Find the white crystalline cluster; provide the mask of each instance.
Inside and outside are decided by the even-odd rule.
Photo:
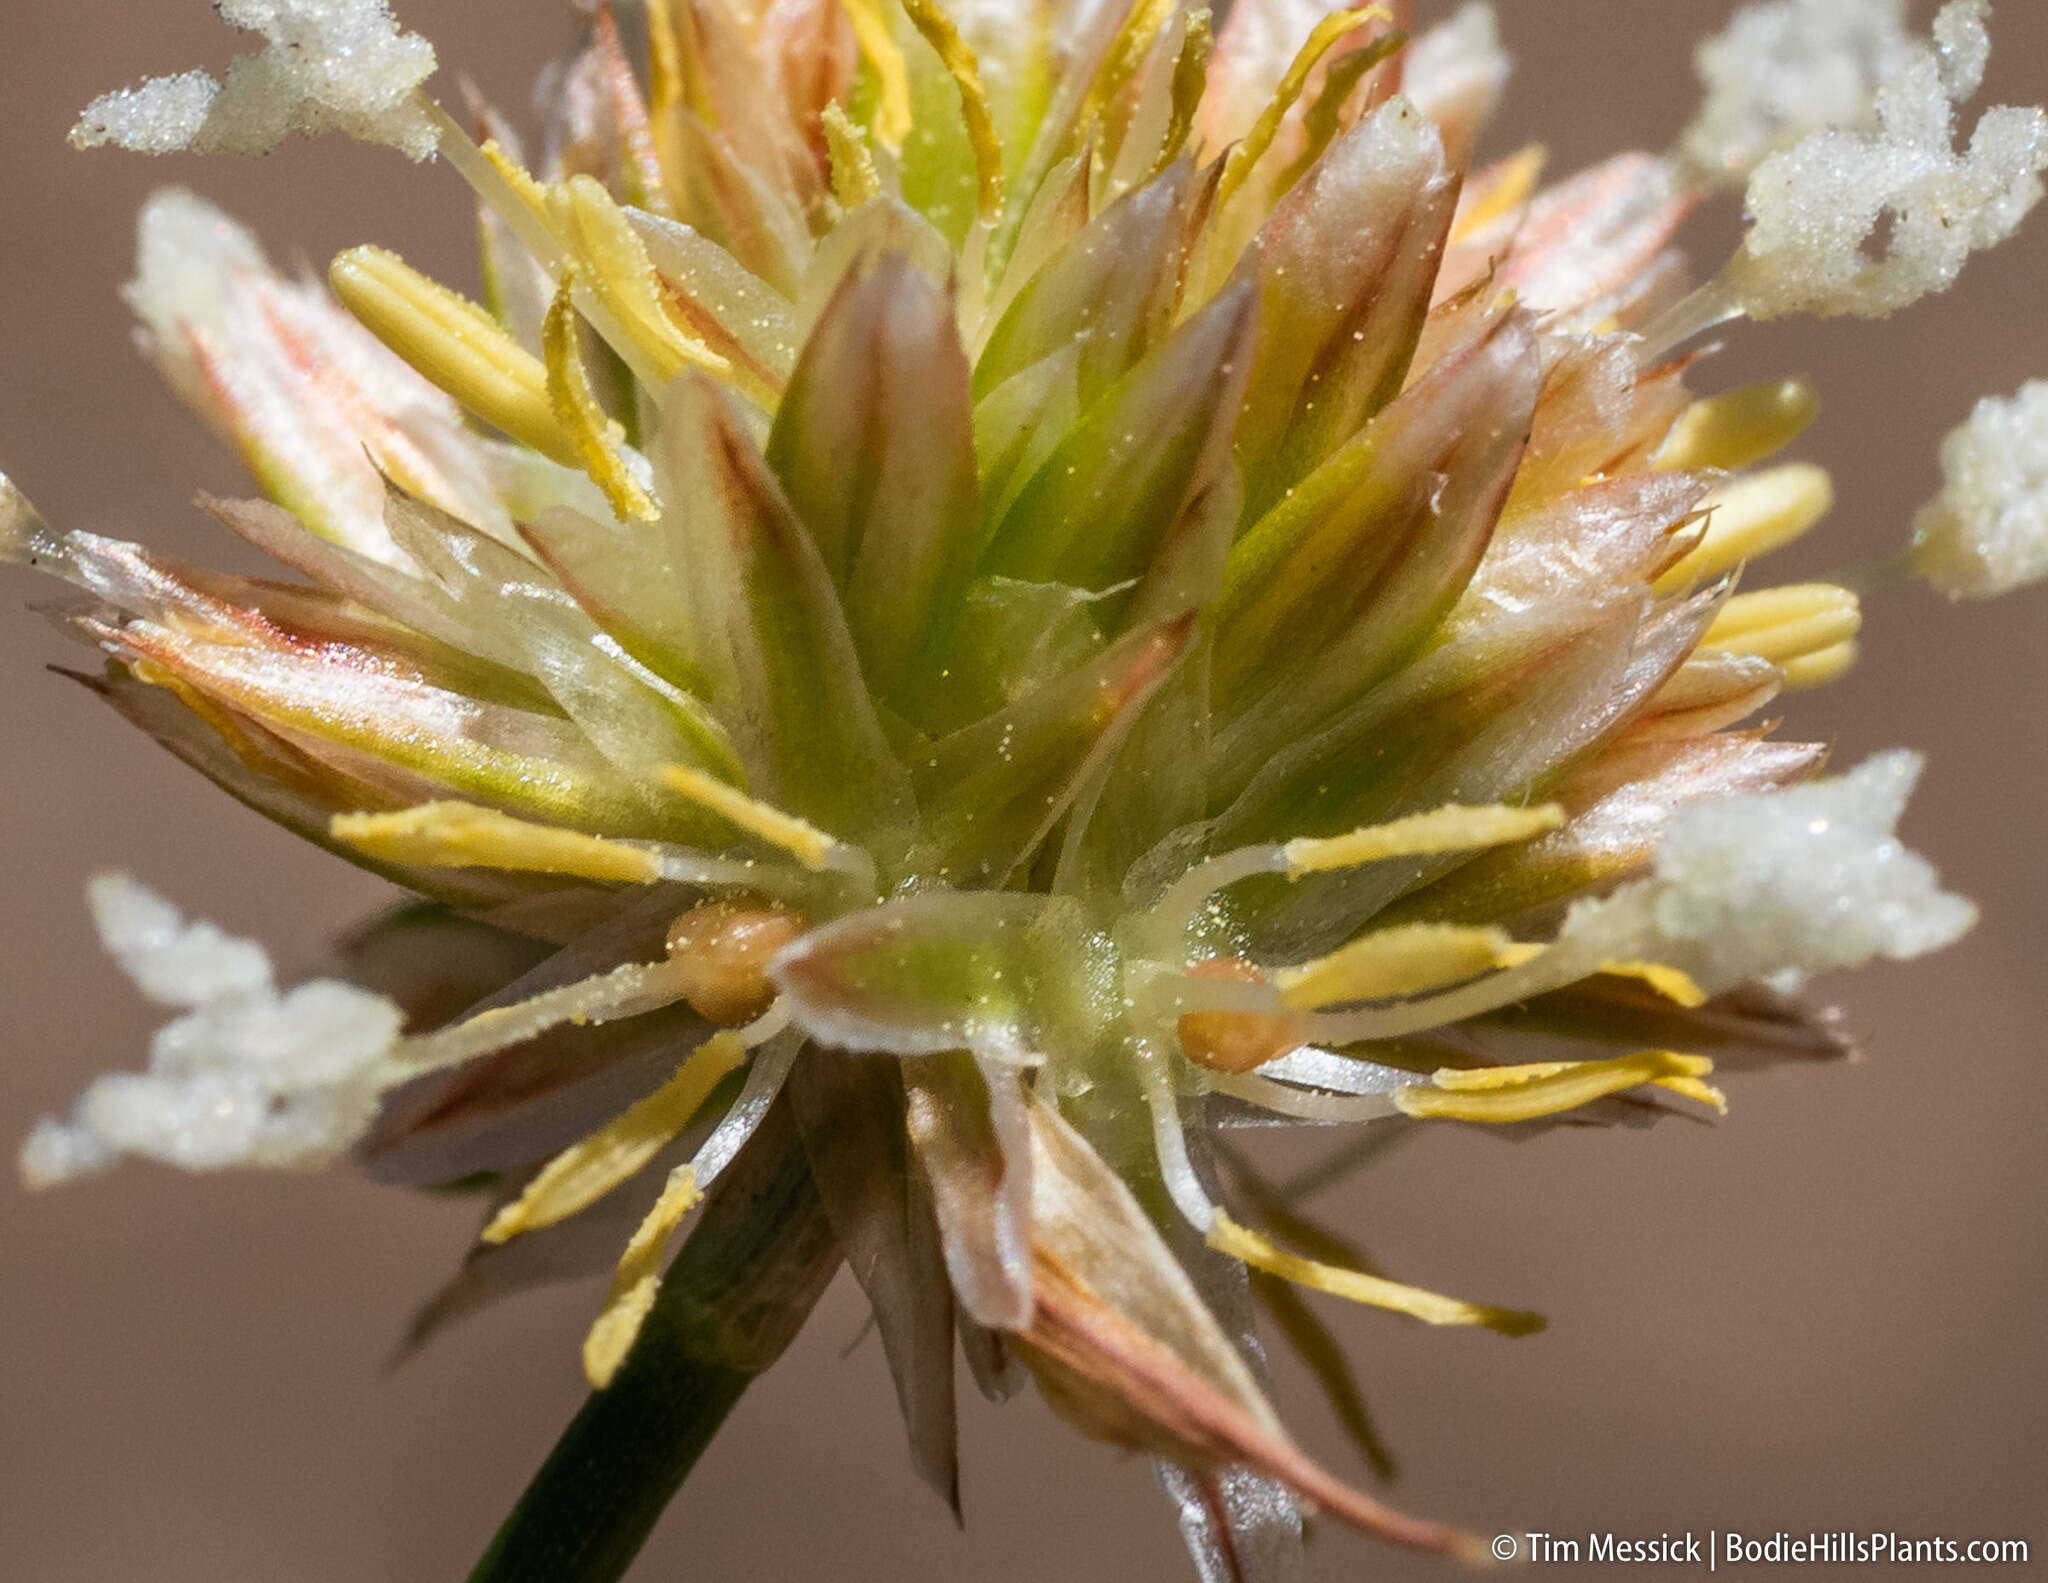
[[[1940,451],[1945,487],[1918,513],[1911,557],[1914,569],[1938,590],[1958,599],[1991,597],[2048,577],[2048,381],[2032,381],[2010,398],[1986,397],[1977,404],[1969,419],[1946,438]]]
[[[105,1168],[125,1153],[192,1170],[212,1170],[233,1166],[308,1167],[328,1163],[360,1135],[378,1104],[380,1064],[401,1030],[402,1012],[388,1000],[344,983],[318,979],[279,995],[267,955],[257,944],[225,935],[209,922],[186,923],[171,905],[124,874],[94,878],[88,892],[102,942],[137,987],[152,1000],[183,1011],[154,1035],[147,1072],[104,1074],[92,1083],[66,1122],[41,1121],[20,1152],[20,1172],[30,1187],[47,1187]]]
[[[201,70],[157,79],[103,96],[88,107],[70,136],[78,147],[113,145],[141,152],[266,153],[291,135],[337,131],[362,140],[392,144],[418,160],[434,152],[437,132],[416,91],[436,67],[434,51],[425,39],[401,31],[384,0],[215,0],[215,9],[229,24],[264,38],[264,49],[235,59],[219,83]]]
[[[1762,161],[1746,188],[1751,227],[1733,270],[1742,308],[1760,321],[1792,314],[1883,316],[1951,285],[1970,254],[2006,240],[2042,195],[2041,172],[2048,167],[2048,114],[2037,108],[1996,107],[1981,116],[1964,151],[1956,151],[1954,104],[1978,87],[1988,49],[1982,0],[1952,0],[1936,22],[1936,44],[1911,43],[1877,88],[1874,131],[1820,130]]]
[[[1740,10],[1724,31],[1700,44],[1694,60],[1706,92],[1700,111],[1680,138],[1679,151],[1701,176],[1716,183],[1740,185],[1765,157],[1827,127],[1855,131],[1873,126],[1877,88],[1911,53],[1904,0],[1776,0]]]
[[[1893,834],[1921,768],[1920,755],[1901,750],[1876,755],[1846,776],[1780,792],[1735,797],[1688,808],[1675,817],[1657,852],[1652,874],[1602,899],[1578,903],[1568,917],[1560,944],[1608,960],[1652,960],[1682,968],[1711,993],[1761,977],[1793,985],[1812,974],[1860,965],[1874,958],[1909,959],[1954,943],[1977,917],[1972,903],[1941,890],[1932,867]]]

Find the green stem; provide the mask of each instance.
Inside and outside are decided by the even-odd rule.
[[[823,1213],[788,1106],[779,1100],[705,1203],[702,1218],[669,1270],[641,1333],[610,1386],[593,1394],[566,1430],[470,1575],[470,1583],[612,1583],[623,1576],[662,1513],[749,1384],[788,1347],[841,1259]]]

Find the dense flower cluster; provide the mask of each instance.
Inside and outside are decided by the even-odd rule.
[[[372,245],[342,254],[323,285],[278,274],[247,231],[187,191],[149,202],[129,301],[160,373],[247,463],[266,498],[207,505],[299,580],[235,578],[43,519],[0,479],[0,550],[72,585],[71,625],[104,660],[88,687],[242,802],[422,898],[356,942],[364,967],[397,940],[409,981],[277,987],[266,956],[116,876],[93,886],[101,937],[145,995],[175,1009],[143,1072],[103,1077],[24,1148],[27,1179],[54,1184],[138,1155],[189,1168],[316,1164],[353,1151],[382,1178],[487,1191],[482,1239],[419,1333],[525,1282],[616,1267],[584,1358],[598,1395],[492,1554],[543,1544],[556,1481],[670,1452],[596,1440],[636,1393],[767,1367],[843,1258],[871,1297],[921,1474],[957,1502],[954,1355],[997,1395],[1024,1369],[1082,1431],[1159,1456],[1205,1576],[1285,1577],[1306,1501],[1400,1544],[1471,1555],[1469,1537],[1349,1490],[1294,1447],[1266,1401],[1249,1324],[1249,1270],[1437,1322],[1526,1332],[1541,1321],[1342,1268],[1282,1243],[1299,1220],[1221,1141],[1236,1126],[1651,1120],[1670,1103],[1719,1108],[1712,1053],[1831,1054],[1838,1037],[1791,997],[1809,974],[1938,949],[1975,916],[1893,832],[1919,764],[1904,752],[1816,781],[1825,753],[1745,723],[1782,691],[1832,682],[1854,664],[1862,609],[1847,585],[1736,586],[1737,574],[1827,513],[1827,476],[1779,454],[1817,410],[1799,380],[1696,396],[1691,336],[1736,314],[1887,313],[1950,283],[2040,198],[2048,115],[1993,108],[1958,152],[1955,111],[1982,83],[1988,5],[1954,0],[1919,37],[1898,0],[1782,0],[1748,10],[1699,57],[1709,99],[1671,155],[1626,154],[1546,186],[1536,149],[1473,162],[1508,66],[1486,5],[1418,31],[1409,8],[1238,0],[1222,22],[1176,0],[1012,6],[979,0],[652,0],[622,20],[605,3],[551,91],[536,157],[484,106],[463,126],[423,93],[434,55],[376,0],[222,0],[222,17],[263,40],[219,81],[194,72],[106,96],[80,122],[78,143],[245,153],[324,129],[441,157],[477,195],[488,293],[473,303]],[[1943,454],[1950,483],[1895,564],[1957,595],[1995,592],[2048,572],[2041,387],[1981,409]],[[1750,229],[1735,259],[1697,286],[1673,235],[1716,187],[1746,185]],[[619,1567],[659,1505],[619,1496]]]

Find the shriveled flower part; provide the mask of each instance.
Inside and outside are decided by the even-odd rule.
[[[66,1121],[42,1120],[21,1150],[20,1170],[30,1186],[51,1186],[105,1168],[123,1153],[197,1171],[244,1165],[311,1169],[345,1153],[367,1126],[379,1103],[379,1067],[398,1035],[404,1014],[389,1000],[345,983],[319,978],[279,994],[267,954],[253,942],[225,935],[209,922],[186,922],[170,904],[126,875],[103,874],[88,889],[94,917],[104,946],[147,998],[185,1013],[156,1031],[148,1071],[99,1076]]]
[[[1716,45],[1690,157],[1625,153],[1544,184],[1540,149],[1473,163],[1508,67],[1493,9],[1473,3],[1410,39],[1414,8],[1239,0],[1222,23],[1179,1],[1015,9],[979,0],[648,0],[641,63],[606,4],[544,91],[534,157],[487,105],[453,119],[418,89],[432,58],[374,3],[227,7],[274,44],[228,79],[153,86],[100,128],[129,147],[247,147],[326,124],[441,155],[477,200],[485,290],[472,302],[375,244],[342,252],[323,283],[281,275],[235,222],[188,192],[150,200],[129,298],[156,369],[247,464],[265,498],[202,504],[301,581],[232,577],[41,518],[0,478],[0,553],[69,585],[53,612],[97,660],[82,684],[247,805],[422,898],[353,957],[365,985],[276,990],[262,954],[127,895],[108,940],[147,982],[195,996],[147,1074],[105,1079],[23,1157],[38,1182],[141,1151],[189,1165],[305,1161],[348,1147],[382,1180],[489,1190],[480,1240],[413,1334],[539,1280],[612,1272],[582,1355],[595,1395],[476,1575],[488,1581],[593,1531],[620,1567],[674,1484],[673,1446],[647,1455],[649,1404],[683,1404],[686,1459],[793,1335],[842,1258],[872,1305],[918,1473],[958,1509],[955,1348],[992,1397],[1027,1377],[1084,1433],[1158,1456],[1203,1575],[1259,1583],[1298,1575],[1306,1502],[1392,1543],[1470,1556],[1470,1535],[1385,1510],[1303,1456],[1266,1399],[1253,1296],[1346,1401],[1301,1285],[1427,1323],[1529,1335],[1542,1318],[1381,1275],[1227,1149],[1232,1128],[1639,1121],[1727,1107],[1713,1061],[1837,1055],[1840,1037],[1759,981],[1931,950],[1971,916],[1891,834],[1916,761],[1895,755],[1809,788],[1827,750],[1750,722],[1773,698],[1847,673],[1866,619],[1854,588],[1769,584],[1758,563],[1816,527],[1833,499],[1821,469],[1780,462],[1819,406],[1803,380],[1693,397],[1708,360],[1678,347],[1731,312],[1901,302],[2011,228],[2037,191],[2034,112],[1992,112],[1957,156],[1950,110],[1983,74],[1983,8],[1956,4],[1918,41],[1891,4],[1765,7]],[[1677,234],[1714,183],[1759,160],[1749,247],[1695,294]],[[1896,258],[1836,275],[1886,205],[1900,211]],[[292,1041],[318,1011],[340,1032],[314,1052]]]
[[[1907,45],[1877,83],[1874,130],[1822,129],[1762,161],[1748,181],[1745,201],[1751,225],[1730,283],[1744,311],[1757,320],[1796,314],[1883,316],[1953,284],[1970,254],[2006,240],[2043,194],[2039,174],[2048,167],[2048,112],[2032,107],[1995,106],[1980,117],[1964,150],[1956,149],[1955,108],[1978,88],[1987,47],[1978,0],[1951,0],[1936,24],[1942,50],[1921,42]],[[1887,223],[1890,229],[1875,253],[1872,244]]]
[[[424,38],[401,31],[386,0],[215,0],[214,9],[231,26],[262,36],[264,48],[233,61],[221,81],[197,70],[104,95],[86,108],[70,137],[76,147],[116,146],[155,155],[173,152],[265,154],[289,137],[334,132],[397,147],[417,161],[432,154],[438,138],[432,119],[416,91],[437,67],[433,48]]]
[[[1975,907],[1940,888],[1933,867],[1899,841],[1894,830],[1923,765],[1919,755],[1901,750],[1876,755],[1845,776],[1781,792],[1735,797],[1686,809],[1677,815],[1658,846],[1652,874],[1603,899],[1576,905],[1556,947],[1679,965],[1710,993],[1753,978],[1795,985],[1814,974],[1861,965],[1875,958],[1908,959],[1951,945],[1975,924]]]
[[[1944,440],[1940,454],[1944,485],[1939,494],[1918,512],[1909,558],[1913,569],[1936,589],[1957,600],[1997,596],[2048,576],[2048,381],[2031,381],[2010,397],[1984,397],[1966,420]]]

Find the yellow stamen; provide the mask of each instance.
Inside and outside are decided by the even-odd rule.
[[[1803,433],[1820,414],[1820,397],[1811,382],[1800,377],[1759,383],[1693,403],[1677,420],[1657,453],[1653,465],[1660,469],[1708,467],[1738,469],[1777,453]]]
[[[504,151],[493,139],[484,143],[480,151],[491,166],[510,188],[512,193],[540,227],[552,234],[553,228],[546,186]]]
[[[1171,114],[1155,169],[1155,174],[1179,157],[1192,131],[1201,98],[1206,88],[1208,66],[1215,42],[1210,10],[1202,9],[1189,14],[1180,52],[1176,60],[1171,82]]]
[[[991,114],[977,55],[936,0],[900,0],[906,13],[955,81],[962,103],[962,114],[977,166],[980,218],[992,222],[1000,212],[1004,185],[1002,144]]]
[[[1284,1279],[1369,1306],[1403,1313],[1433,1325],[1478,1325],[1512,1336],[1542,1330],[1546,1321],[1536,1314],[1478,1305],[1310,1259],[1282,1249],[1262,1235],[1239,1225],[1218,1209],[1207,1236],[1209,1246],[1248,1265]]]
[[[874,75],[878,92],[872,127],[875,137],[891,152],[899,151],[912,126],[912,115],[908,68],[901,50],[894,37],[880,0],[841,0],[861,52]]]
[[[837,844],[834,838],[803,820],[750,797],[738,789],[699,770],[679,765],[666,765],[659,772],[666,785],[748,833],[795,856],[806,868],[819,872],[826,867],[829,853]]]
[[[1861,630],[1860,604],[1854,591],[1836,585],[1822,583],[1783,586],[1734,597],[1722,607],[1700,645],[1705,650],[1751,654],[1782,665],[1844,645]]]
[[[1858,645],[1853,641],[1845,641],[1782,663],[1786,690],[1793,691],[1807,689],[1831,683],[1847,673],[1855,664],[1859,655]]]
[[[844,209],[852,211],[880,194],[881,185],[866,132],[853,121],[835,100],[827,105],[821,117],[826,137],[834,196]]]
[[[670,0],[645,0],[650,68],[650,109],[658,115],[683,104],[686,82],[683,57]]]
[[[518,1235],[557,1223],[582,1210],[634,1176],[687,1127],[716,1086],[745,1060],[748,1049],[736,1033],[724,1030],[702,1043],[687,1057],[667,1083],[594,1132],[556,1154],[528,1184],[518,1199],[502,1208],[482,1231],[482,1241],[499,1245]]]
[[[1540,144],[1529,144],[1500,162],[1488,175],[1488,184],[1457,216],[1449,237],[1453,243],[1461,241],[1521,206],[1532,194],[1548,158],[1548,150]]]
[[[1448,806],[1327,839],[1300,838],[1284,846],[1289,878],[1296,879],[1310,873],[1353,867],[1397,857],[1436,855],[1519,842],[1555,829],[1564,823],[1564,810],[1555,804],[1518,808],[1497,805],[1473,807]]]
[[[1271,978],[1286,1004],[1297,1009],[1314,1009],[1335,1004],[1409,996],[1471,979],[1502,965],[1514,955],[1514,943],[1502,929],[1420,923],[1392,927],[1369,934],[1318,960],[1273,972]]]
[[[1227,155],[1215,205],[1220,211],[1235,195],[1277,136],[1285,117],[1307,85],[1307,80],[1324,56],[1342,37],[1371,21],[1393,22],[1392,13],[1382,4],[1331,13],[1315,25],[1285,72],[1271,99],[1243,140]]]
[[[659,1199],[629,1241],[619,1263],[603,1309],[587,1335],[583,1349],[583,1364],[589,1384],[600,1390],[609,1384],[626,1356],[653,1305],[659,1287],[661,1262],[670,1238],[700,1198],[690,1165],[684,1164],[671,1174]]]
[[[1688,1009],[1703,1005],[1708,997],[1689,975],[1674,967],[1654,962],[1617,960],[1604,963],[1600,970],[1604,974],[1632,978],[1644,983],[1668,1000]]]
[[[660,879],[660,863],[650,851],[587,834],[521,820],[494,810],[456,801],[439,801],[391,812],[334,815],[329,834],[357,850],[384,861],[427,866],[560,874],[606,882],[649,884]]]
[[[1832,480],[1824,469],[1808,464],[1789,464],[1738,479],[1708,494],[1700,508],[1711,513],[1704,539],[1654,583],[1659,594],[1678,591],[1695,582],[1711,578],[1795,541],[1819,522],[1834,505]]]
[[[646,363],[647,382],[660,387],[691,366],[722,376],[732,372],[729,361],[682,331],[667,308],[658,273],[623,210],[596,179],[579,175],[549,188],[550,209],[556,229],[578,259],[580,280],[601,302]]]
[[[1551,1062],[1470,1070],[1444,1069],[1433,1074],[1430,1086],[1413,1085],[1394,1092],[1396,1106],[1408,1116],[1495,1124],[1521,1122],[1557,1114],[1631,1088],[1652,1084],[1665,1086],[1725,1110],[1725,1098],[1699,1081],[1714,1068],[1707,1058],[1650,1049],[1605,1061]]]
[[[511,338],[483,308],[411,268],[398,255],[367,245],[339,254],[330,266],[329,281],[337,297],[359,321],[408,364],[478,417],[560,463],[577,466],[577,452],[549,402],[545,365]]]
[[[1111,43],[1073,121],[1077,141],[1132,79],[1174,12],[1176,0],[1135,0],[1120,30]]]
[[[659,517],[659,507],[639,481],[627,461],[623,431],[602,408],[593,394],[577,343],[577,315],[574,305],[575,270],[565,271],[543,327],[549,395],[557,417],[574,440],[577,461],[604,492],[614,511],[626,520],[651,521]]]

